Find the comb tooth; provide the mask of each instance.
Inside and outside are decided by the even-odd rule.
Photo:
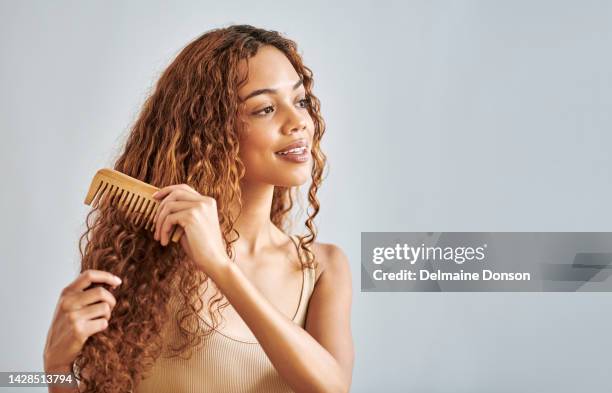
[[[145,198],[144,197],[142,203],[137,211],[136,217],[135,220],[135,224],[138,226],[141,220],[142,220],[143,208],[145,208],[148,203],[148,200]]]
[[[146,200],[146,204],[145,204],[143,209],[142,210],[142,215],[140,223],[142,225],[146,224],[146,221],[148,217],[148,214],[152,206],[153,202],[151,199],[147,198]]]
[[[133,210],[137,202],[141,198],[137,195],[135,195],[135,196],[131,201],[128,210],[125,212],[129,215]]]
[[[157,207],[157,203],[155,200],[151,200],[146,212],[145,219],[146,217],[145,229],[148,229],[149,223],[152,220],[155,209],[156,205]]]
[[[150,203],[147,209],[146,215],[145,218],[145,222],[144,227],[146,231],[147,229],[148,231],[150,223],[153,210],[154,212],[155,207],[155,203],[154,201],[150,201],[153,203]]]
[[[103,190],[99,200],[99,205],[102,207],[106,206],[107,201],[108,197],[107,199],[108,194],[112,191],[113,185],[109,183]]]
[[[117,186],[113,184],[111,184],[111,187],[104,198],[103,204],[104,203],[107,207],[110,206],[111,206],[112,200],[112,198],[117,189]]]
[[[91,185],[85,200],[85,204],[90,205],[91,205],[94,199],[98,194],[99,191],[103,183],[102,183],[101,179],[97,178],[93,178],[95,179],[91,182],[94,183]]]
[[[123,194],[118,204],[119,208],[123,210],[124,210],[126,200],[128,200],[132,194],[127,189]]]
[[[114,205],[115,199],[115,197],[119,189],[116,185],[113,190],[109,193],[109,199],[108,197],[109,205]]]
[[[140,225],[142,222],[145,210],[149,202],[148,198],[147,198],[144,196],[142,196],[142,202],[139,206],[138,210],[137,211],[137,225]]]
[[[117,191],[118,191],[118,187],[117,185],[113,185],[113,187],[111,191],[110,191],[108,195],[107,202],[109,206],[113,204],[114,197]]]
[[[128,201],[132,201],[135,199],[135,195],[133,193],[129,192],[127,193],[130,194],[126,197],[125,201],[120,208],[124,213],[124,217],[129,221],[131,221],[131,218],[129,212],[127,212],[127,205]]]
[[[151,200],[147,198],[143,204],[140,210],[140,214],[138,218],[138,225],[140,225],[145,220],[147,216],[147,212],[152,202]]]
[[[118,206],[118,202],[119,202],[124,192],[124,189],[121,188],[120,187],[114,195],[112,204],[115,206]]]
[[[137,195],[130,193],[130,197],[127,199],[126,200],[123,205],[123,209],[127,217],[129,214],[129,209],[134,202],[137,198]]]
[[[128,194],[126,198],[123,203],[122,202],[121,209],[125,212],[127,209],[128,205],[134,198],[134,194],[130,192],[128,192]]]
[[[142,209],[142,213],[141,217],[140,222],[144,222],[146,225],[146,221],[148,217],[149,210],[152,204],[152,201],[148,199],[147,199],[145,204],[144,205],[144,209]]]
[[[158,210],[159,204],[160,203],[155,203],[155,205],[150,214],[149,217],[147,224],[149,230],[153,231],[155,227],[154,223],[153,221]]]
[[[126,190],[122,196],[120,201],[119,201],[118,205],[121,209],[121,210],[125,211],[127,203],[130,201],[133,196],[133,194],[131,191],[127,190]]]
[[[92,206],[96,208],[97,208],[100,202],[100,200],[105,191],[105,190],[108,186],[108,183],[101,181],[100,186],[97,191],[94,199],[92,203]]]
[[[136,202],[133,207],[133,209],[131,212],[131,217],[130,219],[135,222],[136,222],[141,205],[144,201],[144,197],[140,196],[137,196]]]
[[[137,195],[135,195],[130,204],[126,212],[126,215],[129,220],[133,222],[134,221],[134,217],[135,208],[137,205],[140,199],[141,198]]]

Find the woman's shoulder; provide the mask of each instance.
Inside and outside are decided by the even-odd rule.
[[[349,262],[348,258],[342,248],[337,245],[330,243],[314,242],[312,246],[312,250],[315,256],[315,259],[318,264],[316,270],[316,274],[315,283],[323,273],[330,275],[343,275],[350,271]]]

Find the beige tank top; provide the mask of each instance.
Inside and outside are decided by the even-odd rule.
[[[280,376],[259,344],[256,340],[229,334],[217,329],[203,339],[202,343],[193,349],[191,357],[185,360],[184,356],[172,357],[160,356],[136,388],[135,393],[173,392],[177,393],[214,392],[218,393],[257,392],[276,393],[293,391]],[[314,289],[316,271],[312,268],[304,268],[300,299],[292,321],[304,328],[309,299]],[[179,334],[175,323],[166,323],[167,328],[162,334],[165,344],[176,344]],[[170,302],[170,315],[174,315],[176,303]],[[298,247],[297,241],[291,236],[293,243]],[[298,255],[302,254],[298,248]]]

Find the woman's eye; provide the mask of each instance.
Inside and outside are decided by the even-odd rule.
[[[254,113],[256,115],[261,115],[259,116],[270,114],[274,110],[274,106],[268,106]],[[310,101],[309,98],[305,98],[298,101],[300,105],[301,108],[306,108],[310,105]]]
[[[303,103],[303,108],[307,108],[310,104],[310,100],[308,98],[304,98],[299,101],[301,103]]]
[[[263,113],[267,114],[271,113],[271,112],[273,108],[272,106],[267,106],[269,107],[266,107],[259,111],[258,113]]]
[[[268,106],[264,108],[253,112],[253,115],[257,116],[261,116],[269,114],[273,108],[272,106]]]

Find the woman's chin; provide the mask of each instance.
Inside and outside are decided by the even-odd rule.
[[[274,185],[284,187],[288,188],[295,187],[299,187],[307,183],[308,181],[308,179],[307,179],[303,181],[293,181],[281,182]]]
[[[283,178],[279,178],[274,184],[277,186],[288,187],[298,187],[303,185],[307,183],[310,179],[310,173],[306,173],[302,174],[296,174],[293,176],[283,176]]]

